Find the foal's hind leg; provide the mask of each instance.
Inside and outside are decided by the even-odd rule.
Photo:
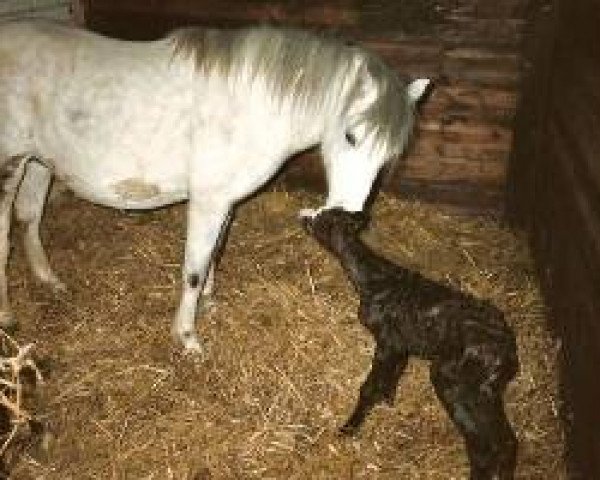
[[[501,391],[489,393],[481,391],[477,385],[469,385],[460,376],[454,364],[449,364],[432,365],[431,378],[435,392],[454,423],[457,427],[465,440],[470,466],[470,480],[491,480],[497,476],[501,480],[513,480],[516,463],[517,443],[516,437],[506,417]]]
[[[9,251],[9,237],[12,213],[12,207],[14,202],[15,196],[24,173],[25,165],[28,159],[27,157],[13,157],[0,167],[0,327],[9,327],[15,324],[15,319],[11,312],[8,296],[6,270]]]
[[[54,273],[50,265],[40,238],[40,224],[52,175],[51,170],[37,162],[30,162],[27,166],[25,175],[21,184],[15,203],[15,211],[17,219],[25,225],[24,236],[23,240],[26,253],[30,266],[35,276],[42,282],[57,290],[65,290],[65,286]]]

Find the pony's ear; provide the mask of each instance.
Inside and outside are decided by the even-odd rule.
[[[413,104],[418,104],[422,98],[427,92],[431,84],[431,80],[426,78],[421,78],[413,81],[408,85],[407,90],[408,95],[410,99]]]
[[[357,55],[355,62],[357,70],[358,86],[357,94],[354,98],[352,103],[349,108],[347,113],[350,118],[361,114],[371,106],[377,99],[380,94],[378,81],[368,65],[364,64],[361,58]]]

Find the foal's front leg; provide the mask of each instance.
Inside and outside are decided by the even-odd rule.
[[[390,404],[392,403],[400,377],[404,371],[408,362],[408,355],[395,349],[393,346],[387,345],[377,342],[370,372],[361,387],[359,399],[351,416],[340,429],[340,433],[345,434],[353,434],[358,430],[373,407],[377,404],[384,401]]]
[[[201,202],[191,199],[188,208],[188,218],[184,265],[183,270],[183,281],[181,301],[172,328],[175,340],[182,345],[186,351],[201,353],[203,349],[201,342],[196,332],[195,320],[199,295],[205,286],[218,241],[229,214],[231,206],[207,201]]]

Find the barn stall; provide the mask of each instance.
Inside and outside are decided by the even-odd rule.
[[[67,195],[57,195],[48,208],[44,234],[53,263],[70,290],[56,297],[35,284],[26,270],[23,253],[17,241],[9,275],[14,307],[22,323],[17,339],[37,342],[38,355],[51,363],[46,384],[36,395],[34,409],[49,424],[50,439],[21,453],[13,471],[14,478],[461,478],[468,472],[462,442],[433,396],[424,366],[416,361],[403,378],[395,407],[378,409],[356,439],[339,439],[335,431],[350,410],[369,363],[372,344],[355,320],[356,299],[337,264],[302,233],[295,218],[298,208],[314,205],[324,189],[323,171],[314,153],[296,158],[269,190],[239,207],[219,270],[217,300],[200,327],[211,348],[207,360],[200,365],[180,355],[168,342],[168,324],[177,301],[184,223],[182,207],[143,214],[116,212],[89,205]],[[559,4],[520,0],[501,2],[216,2],[77,1],[72,8],[75,21],[99,32],[130,39],[153,39],[175,26],[191,24],[232,27],[260,21],[330,30],[355,39],[378,51],[406,77],[431,76],[437,86],[422,110],[414,145],[375,203],[369,242],[392,258],[501,306],[518,336],[522,370],[507,392],[508,409],[520,441],[517,478],[596,478],[598,442],[593,405],[598,396],[593,364],[598,351],[594,325],[594,281],[588,265],[595,265],[593,205],[593,132],[564,125],[563,97],[557,94],[571,78],[564,72],[555,79],[572,47],[582,51],[580,60],[569,60],[588,82],[594,79],[594,52],[582,48],[586,30],[568,35],[585,14],[565,13]],[[593,104],[581,105],[581,85],[568,105],[574,118],[593,117]],[[578,262],[568,264],[566,231],[577,232],[585,249],[569,252]],[[534,265],[524,236],[498,222],[507,218],[530,233]],[[556,190],[572,203],[563,203],[551,193]],[[542,300],[537,278],[540,273],[546,302]],[[563,396],[558,396],[560,369]]]

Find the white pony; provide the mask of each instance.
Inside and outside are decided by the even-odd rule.
[[[202,345],[194,327],[199,293],[208,294],[212,288],[213,254],[234,205],[266,183],[292,154],[320,143],[328,180],[328,197],[323,208],[340,207],[353,212],[362,209],[380,167],[403,151],[413,126],[415,106],[430,81],[422,78],[405,85],[380,59],[357,46],[301,31],[260,27],[229,31],[194,28],[178,30],[162,40],[150,42],[129,42],[110,39],[79,29],[43,22],[18,22],[0,26],[0,163],[19,155],[41,160],[28,163],[15,200],[16,218],[26,224],[24,243],[35,277],[55,287],[62,286],[50,266],[39,237],[40,220],[52,175],[58,177],[78,196],[101,205],[122,209],[151,209],[189,199],[182,294],[173,325],[174,337],[189,351],[201,351]],[[8,252],[8,226],[0,231],[0,319],[4,325],[12,321],[7,293],[5,271]]]

